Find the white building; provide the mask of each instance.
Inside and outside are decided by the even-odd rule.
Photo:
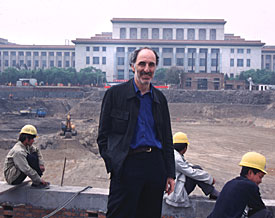
[[[134,49],[146,46],[154,49],[159,54],[160,58],[159,67],[168,68],[174,66],[183,68],[185,72],[192,72],[197,73],[201,72],[208,73],[225,73],[232,77],[237,75],[241,72],[251,69],[261,69],[261,50],[264,44],[260,41],[249,41],[233,35],[224,33],[224,26],[226,22],[222,19],[146,19],[124,18],[115,18],[111,20],[113,27],[113,33],[103,33],[90,38],[78,38],[72,41],[75,45],[75,66],[77,70],[91,66],[101,69],[106,75],[107,81],[122,80],[131,78],[133,74],[129,66],[129,56]]]
[[[53,46],[47,45],[21,45],[11,44],[1,45],[0,43],[0,71],[4,71],[6,68],[13,67],[31,69],[37,69],[39,68],[46,69],[54,67],[63,68],[75,67],[75,47],[67,45],[63,46],[59,45],[58,46],[54,45]]]

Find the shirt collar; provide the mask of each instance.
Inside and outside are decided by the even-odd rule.
[[[136,93],[140,93],[140,91],[137,86],[134,79],[133,78],[133,82],[134,88]],[[152,85],[150,82],[150,93],[152,97]]]

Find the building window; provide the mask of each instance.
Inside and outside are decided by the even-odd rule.
[[[163,39],[166,40],[172,40],[173,36],[172,32],[172,28],[164,28],[163,31]]]
[[[231,48],[230,51],[232,53],[234,53],[234,48]]]
[[[200,58],[200,66],[206,66],[206,59],[204,58]]]
[[[3,56],[9,56],[8,52],[6,51],[4,51],[3,54]],[[6,66],[6,65],[5,64],[5,66]]]
[[[234,59],[230,59],[230,67],[234,67]]]
[[[102,51],[106,52],[106,47],[102,47]]]
[[[106,57],[102,57],[102,64],[105,65],[106,65]]]
[[[207,79],[198,79],[198,87],[197,85],[198,90],[207,90],[208,88],[208,83]]]
[[[216,40],[216,29],[210,29],[210,40]]]
[[[54,52],[49,52],[49,56],[54,56]]]
[[[237,59],[237,67],[243,67],[243,59]]]
[[[86,51],[90,51],[90,47],[88,46],[86,46]]]
[[[100,50],[100,47],[93,47],[93,51],[95,51],[95,52]]]
[[[10,66],[9,65],[9,61],[7,60],[5,60],[4,65],[6,67]]]
[[[185,86],[187,87],[191,87],[192,83],[192,78],[188,77],[187,79],[186,77],[186,81]]]
[[[31,67],[31,60],[27,60],[27,67]]]
[[[93,57],[93,64],[99,64],[99,57]]]
[[[152,39],[159,39],[159,29],[157,28],[153,28],[152,31]]]
[[[196,48],[188,48],[188,52],[189,54],[196,53]]]
[[[184,66],[184,59],[182,58],[177,58],[176,61],[176,66]]]
[[[128,47],[128,52],[132,52],[136,50],[136,47]]]
[[[195,66],[195,58],[188,58],[188,66]]]
[[[244,49],[237,49],[237,53],[241,53],[240,54],[244,53]]]
[[[65,61],[65,67],[70,67],[70,61]]]
[[[247,59],[247,67],[250,67],[250,59]]]
[[[124,57],[118,57],[117,61],[118,61],[117,65],[124,65]]]
[[[199,53],[207,53],[208,51],[208,49],[201,48],[200,50],[199,48]]]
[[[187,34],[187,40],[195,40],[195,29],[188,29]]]
[[[52,59],[50,62],[50,67],[54,67],[54,61]]]
[[[24,56],[24,52],[20,51],[19,53],[18,51],[19,56]]]
[[[70,56],[70,52],[66,52],[65,51],[64,56],[68,56],[66,57]]]
[[[13,51],[9,54],[12,56],[16,56],[16,52]]]
[[[251,49],[247,49],[247,54],[250,54],[251,53]]]
[[[219,49],[211,49],[211,53],[214,54],[218,54],[219,53]]]
[[[185,49],[183,48],[176,48],[176,53],[184,53],[185,51]]]
[[[116,79],[123,80],[124,78],[124,70],[118,70],[118,78]]]
[[[72,62],[72,67],[75,67],[75,61]]]
[[[126,39],[126,28],[120,28],[120,39]]]
[[[74,57],[75,56],[75,52],[72,52],[72,56]]]
[[[220,86],[220,79],[218,78],[214,78],[214,90],[219,90]]]
[[[62,67],[62,61],[58,61],[58,67]],[[89,61],[90,63],[90,58]],[[89,57],[88,56],[88,58],[89,58]],[[86,60],[87,62],[87,59]]]
[[[130,39],[137,39],[137,28],[130,28]]]
[[[172,62],[171,58],[163,58],[163,66],[171,66]]]
[[[234,78],[234,74],[232,73],[230,73],[230,78]]]
[[[47,56],[46,52],[41,52],[41,56]]]
[[[116,51],[117,49],[117,52],[123,52],[124,53],[125,52],[125,48],[123,47],[117,47]]]
[[[159,48],[155,47],[152,47],[152,50],[156,51],[155,52],[159,53]]]
[[[206,40],[206,29],[199,29],[199,40]]]
[[[173,48],[163,48],[163,53],[173,53]]]
[[[141,39],[148,39],[148,28],[141,28]]]
[[[218,64],[218,62],[216,58],[214,59],[215,58],[211,59],[211,66],[215,66],[215,68]]]
[[[176,40],[184,40],[184,29],[176,29]]]
[[[35,67],[39,67],[39,61],[37,60],[35,60],[34,65]]]
[[[62,56],[62,52],[57,52],[57,56]]]
[[[46,67],[47,65],[46,60],[42,60],[42,68]]]
[[[19,60],[19,66],[24,66],[24,61],[23,60]]]
[[[90,64],[90,57],[86,57],[86,63],[87,65]]]
[[[12,60],[12,66],[15,67],[16,67],[16,60]]]

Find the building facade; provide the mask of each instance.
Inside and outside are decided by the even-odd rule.
[[[129,55],[137,48],[146,46],[152,48],[160,55],[159,68],[169,68],[173,66],[181,68],[187,73],[223,73],[233,77],[244,71],[251,69],[261,69],[261,50],[264,44],[260,41],[249,41],[233,35],[224,33],[224,26],[226,22],[222,19],[145,19],[123,18],[115,18],[111,20],[113,25],[113,29],[112,33],[105,33],[86,39],[81,38],[71,41],[75,44],[76,56],[76,69],[79,70],[89,66],[93,66],[100,69],[106,73],[107,81],[130,79],[133,75],[129,63]]]
[[[275,46],[264,46],[262,49],[262,69],[270,70],[271,71],[275,71]]]
[[[46,69],[54,67],[63,68],[75,67],[75,47],[66,45],[67,46],[50,46],[44,45],[40,46],[32,45],[19,45],[14,44],[10,45],[0,45],[0,71],[4,71],[7,68],[11,67],[15,67],[19,69]]]

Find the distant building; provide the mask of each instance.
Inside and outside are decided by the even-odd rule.
[[[262,49],[262,69],[270,70],[271,71],[275,71],[275,46],[264,46]]]
[[[75,67],[75,50],[74,46],[64,45],[66,46],[57,45],[59,46],[41,45],[0,45],[0,72],[9,67],[14,67],[22,69],[46,69],[54,67],[60,68],[64,68]]]
[[[105,72],[108,81],[112,81],[118,79],[130,79],[133,75],[128,63],[130,53],[137,48],[145,46],[153,48],[159,54],[160,58],[159,67],[168,68],[174,66],[183,68],[184,72],[203,73],[223,73],[233,77],[239,74],[243,71],[251,69],[261,69],[261,50],[264,44],[260,41],[248,41],[234,35],[224,33],[224,26],[226,22],[222,19],[150,19],[120,18],[113,18],[111,21],[113,25],[113,29],[112,33],[97,35],[93,37],[85,39],[82,38],[71,41],[76,45],[76,69],[79,70],[89,66],[93,66],[100,69]]]

